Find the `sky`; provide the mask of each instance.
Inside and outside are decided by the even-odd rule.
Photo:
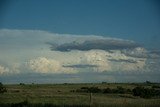
[[[160,77],[160,60],[160,2],[157,0],[13,0],[0,0],[0,81],[7,83],[13,83],[26,82],[30,83],[34,82],[41,83],[52,83],[75,82],[100,82],[104,81],[111,82],[142,82],[148,80],[156,82],[160,82],[159,75]]]

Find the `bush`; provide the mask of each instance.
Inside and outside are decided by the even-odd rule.
[[[87,89],[88,91],[89,87],[81,87],[81,89]]]
[[[135,87],[132,91],[134,96],[139,96],[143,98],[150,98],[156,96],[160,96],[160,90],[156,90],[152,88],[152,89],[141,87]]]
[[[24,83],[20,83],[19,85],[26,85]]]
[[[91,87],[87,90],[92,93],[97,93],[102,92],[100,91],[102,90],[97,87]]]
[[[105,88],[107,89],[104,89],[103,93],[112,93],[112,90],[109,88]]]
[[[123,94],[127,92],[126,91],[123,87],[119,86],[117,86],[117,93]]]
[[[6,89],[1,82],[0,83],[0,93],[8,92],[7,91]]]
[[[81,87],[81,89],[77,89],[76,92],[81,92],[94,93],[98,93],[103,91],[97,87]]]
[[[144,88],[142,87],[135,87],[132,91],[134,96],[139,96],[144,92]]]
[[[120,86],[116,86],[118,87],[115,89],[113,89],[107,88],[103,90],[103,93],[117,93],[122,94],[131,93],[131,90],[130,89],[126,89]]]
[[[160,86],[156,85],[153,85],[152,88],[160,88]]]

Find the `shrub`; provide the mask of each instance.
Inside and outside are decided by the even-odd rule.
[[[112,90],[109,88],[105,88],[107,89],[104,89],[103,93],[112,93]]]
[[[156,90],[152,88],[152,89],[141,87],[135,87],[132,91],[134,96],[139,96],[143,98],[150,98],[156,96],[160,96],[160,90]]]
[[[77,89],[76,92],[84,92],[91,93],[89,92],[94,93],[98,93],[103,91],[97,87],[81,87],[81,89]]]
[[[122,87],[120,86],[117,86],[117,93],[123,94],[127,91]]]
[[[97,87],[91,87],[87,90],[92,93],[97,93],[102,92],[100,91],[102,90]]]
[[[24,83],[20,83],[20,85],[26,85]]]
[[[134,96],[139,96],[143,94],[144,92],[144,87],[135,87],[132,91]]]
[[[152,88],[160,88],[160,86],[156,85],[153,85]]]
[[[89,87],[81,87],[81,89],[87,89],[88,91]]]
[[[104,90],[105,92],[103,93],[115,93],[124,94],[126,92],[124,88],[120,86],[117,86],[117,88],[113,89],[108,88]]]
[[[1,82],[0,83],[0,93],[8,92],[7,91],[6,89]]]

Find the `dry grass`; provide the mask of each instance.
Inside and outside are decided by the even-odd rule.
[[[90,105],[89,94],[90,93],[83,93],[71,92],[71,90],[75,90],[80,88],[83,87],[89,87],[96,86],[100,88],[104,88],[108,87],[113,88],[119,86],[121,86],[125,88],[129,88],[131,89],[135,87],[137,85],[129,84],[60,84],[54,85],[50,84],[38,85],[35,84],[31,85],[6,85],[7,91],[8,89],[7,93],[1,94],[0,95],[0,104],[17,103],[23,102],[23,101],[27,99],[29,103],[34,104],[39,104],[37,103],[46,104],[65,105]],[[132,107],[149,107],[151,106],[156,107],[160,106],[160,99],[145,99],[137,97],[135,97],[131,95],[123,94],[124,95],[118,94],[107,94],[97,93],[92,95],[92,106],[100,107],[111,106],[117,107],[121,106]]]

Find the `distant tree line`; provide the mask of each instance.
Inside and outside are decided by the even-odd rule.
[[[152,86],[152,88],[146,88],[139,86],[136,87],[132,89],[127,89],[120,86],[117,86],[117,88],[112,88],[114,89],[108,88],[110,87],[103,89],[101,89],[97,87],[82,87],[79,89],[75,90],[75,92],[80,92],[93,93],[97,93],[112,94],[132,94],[134,96],[138,96],[142,98],[145,98],[158,97],[156,96],[160,97],[160,86]],[[72,92],[74,92],[73,89]]]
[[[118,87],[114,89],[108,88],[110,87],[103,89],[101,89],[97,87],[81,87],[81,89],[77,89],[76,92],[81,92],[94,93],[118,93],[123,94],[127,93],[128,94],[132,92],[132,90],[123,88],[124,87],[118,86],[116,86]]]

